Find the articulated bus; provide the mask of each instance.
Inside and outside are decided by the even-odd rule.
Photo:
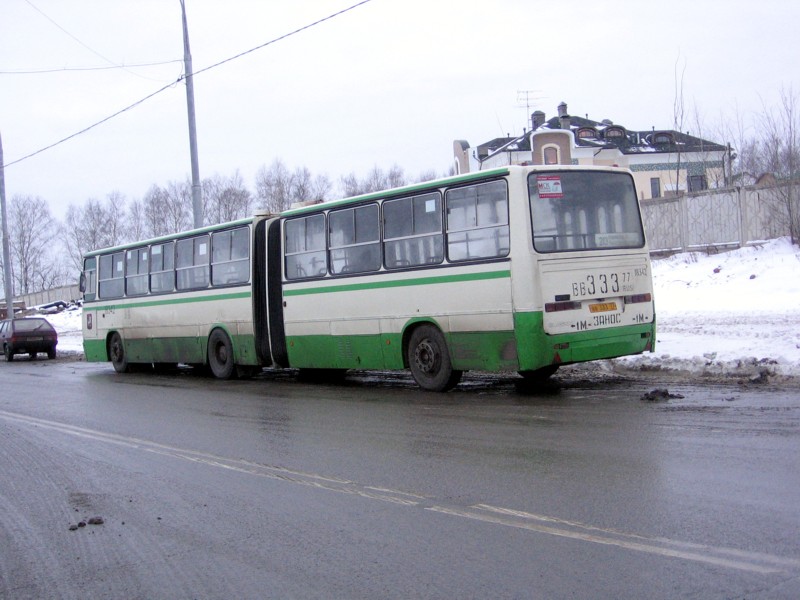
[[[418,385],[427,390],[446,391],[458,383],[463,371],[516,372],[531,380],[548,378],[561,365],[654,351],[655,321],[650,261],[632,175],[624,169],[574,166],[510,166],[334,201],[316,204],[87,253],[82,274],[84,351],[88,361],[110,361],[119,373],[137,364],[153,366],[184,364],[206,369],[219,379],[254,374],[265,368],[295,368],[310,375],[333,377],[349,370],[410,370]]]

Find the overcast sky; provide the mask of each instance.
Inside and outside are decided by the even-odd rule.
[[[443,174],[452,163],[452,140],[467,139],[473,146],[507,133],[520,134],[537,108],[552,116],[561,100],[567,102],[570,113],[598,120],[608,118],[631,129],[672,128],[676,65],[683,74],[683,95],[688,110],[695,106],[709,123],[734,114],[751,115],[777,100],[781,86],[800,92],[799,3],[786,0],[671,1],[525,0],[372,0],[345,14],[195,76],[200,177],[239,172],[252,190],[257,169],[279,157],[291,169],[302,166],[333,179],[351,172],[363,177],[375,164],[385,170],[397,163],[412,178],[429,169]],[[63,139],[148,96],[181,76],[183,54],[180,0],[4,0],[0,28],[0,124],[6,164]],[[68,206],[118,190],[130,200],[142,197],[150,186],[188,178],[190,169],[185,87],[181,82],[82,135],[5,169],[7,195],[42,196],[60,219]],[[351,6],[358,0],[186,0],[194,71],[198,71]],[[71,70],[128,65],[126,69]],[[527,90],[528,106],[519,93]]]

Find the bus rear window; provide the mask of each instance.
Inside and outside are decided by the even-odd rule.
[[[535,250],[541,253],[571,251],[633,248],[644,247],[644,236],[636,194],[632,179],[628,174],[620,173],[581,171],[561,171],[545,172],[540,171],[529,174],[528,182],[533,232],[533,242]]]

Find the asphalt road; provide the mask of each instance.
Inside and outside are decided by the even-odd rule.
[[[307,385],[286,374],[265,374],[249,381],[222,382],[186,373],[116,375],[108,364],[19,359],[0,367],[0,598],[717,598],[800,598],[800,395],[797,388],[612,378],[566,370],[546,390],[520,390],[509,377],[469,378],[451,394],[421,393],[405,375],[354,376],[342,385]],[[643,395],[658,386],[685,397],[644,401]]]

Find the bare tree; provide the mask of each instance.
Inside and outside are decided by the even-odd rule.
[[[166,192],[157,185],[153,185],[145,195],[142,201],[143,208],[142,213],[142,230],[145,235],[141,237],[155,237],[167,234],[171,232],[164,218],[164,207],[167,203]]]
[[[280,159],[275,159],[269,168],[262,166],[256,174],[256,196],[259,207],[274,213],[278,213],[288,208],[292,202],[291,188],[292,184],[292,176],[288,169]]]
[[[291,202],[302,202],[316,200],[313,197],[313,178],[311,173],[307,167],[297,167],[291,177],[290,194]]]
[[[776,180],[775,196],[781,209],[773,216],[787,227],[793,244],[800,244],[800,200],[798,192],[800,173],[800,100],[793,87],[780,89],[780,103],[778,107],[771,109],[764,107],[760,120],[759,154],[762,160],[761,171],[773,174]]]
[[[146,212],[144,202],[140,200],[135,200],[128,205],[126,224],[127,235],[130,240],[140,240],[147,237],[146,228]]]
[[[246,217],[251,214],[253,201],[251,193],[247,190],[238,169],[231,177],[216,175],[203,181],[204,215],[206,224],[213,224],[222,223]]]
[[[141,210],[137,208],[141,220],[136,227],[141,230],[145,237],[156,237],[188,230],[193,224],[191,185],[189,181],[179,182],[169,182],[166,187],[162,188],[154,184],[143,197]]]
[[[12,198],[9,214],[9,234],[11,269],[17,293],[26,294],[59,285],[64,281],[65,270],[55,254],[52,241],[56,233],[57,225],[51,215],[46,201],[39,197],[25,196],[16,196]]]
[[[319,202],[327,200],[331,194],[332,190],[332,185],[329,177],[325,174],[315,175],[315,177],[311,187],[311,197],[315,200]]]
[[[673,130],[680,132],[683,130],[685,114],[683,86],[686,65],[685,61],[679,77],[678,72],[679,58],[675,61],[674,72],[674,89],[673,112]],[[674,182],[672,180],[672,176],[670,173],[670,184],[673,188],[675,195],[681,195],[681,174],[682,162],[681,145],[676,143],[675,152],[669,155],[675,157]]]
[[[355,173],[340,177],[340,191],[343,197],[347,197],[380,191],[396,187],[400,187],[408,183],[402,168],[395,164],[386,172],[376,165],[370,170],[364,179],[359,180]]]
[[[362,193],[362,185],[355,173],[351,172],[350,174],[340,177],[340,192],[342,197],[350,197],[358,195]]]
[[[124,207],[126,199],[118,192],[113,192],[107,195],[105,202],[90,198],[81,208],[70,204],[67,211],[64,225],[60,229],[61,237],[73,266],[80,270],[82,263],[82,257],[87,251],[117,245],[125,241],[125,227],[126,221]]]

